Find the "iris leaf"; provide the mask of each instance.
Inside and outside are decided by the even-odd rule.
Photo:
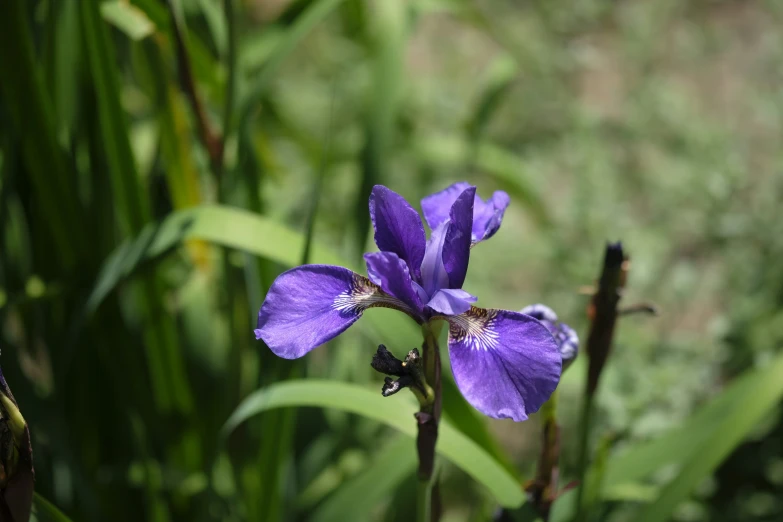
[[[707,477],[756,426],[783,397],[783,356],[780,356],[764,368],[750,370],[730,384],[725,390],[701,408],[679,427],[654,440],[636,445],[610,458],[607,465],[601,497],[608,500],[652,501],[635,520],[653,522],[668,520],[678,504],[687,498],[703,479]],[[656,471],[673,463],[680,467],[679,473],[655,495],[657,488],[638,483]],[[573,506],[573,490],[559,498],[554,505],[552,522],[569,521]]]
[[[783,356],[779,356],[776,360],[761,371],[751,371],[741,379],[745,382],[749,381],[751,385],[734,394],[728,410],[724,410],[722,418],[713,429],[708,431],[695,451],[686,460],[681,461],[682,467],[678,475],[665,486],[657,500],[643,508],[640,515],[635,519],[641,522],[664,522],[670,519],[674,511],[681,502],[687,499],[700,482],[711,474],[714,470],[779,402],[783,396]],[[739,385],[744,386],[742,380]]]
[[[222,430],[222,434],[225,438],[241,423],[253,416],[270,409],[286,407],[317,407],[332,408],[351,413],[386,424],[411,437],[416,436],[416,424],[412,417],[417,410],[413,403],[385,398],[378,393],[356,385],[331,381],[308,380],[304,381],[290,381],[273,385],[254,392],[241,403],[227,421]],[[446,421],[440,427],[437,451],[487,488],[502,506],[513,508],[523,504],[524,496],[517,480],[504,469],[493,457]]]
[[[155,30],[155,26],[153,23],[141,9],[129,3],[122,1],[103,2],[100,7],[101,14],[104,19],[116,27],[124,33],[131,39],[136,41],[141,40],[152,34]]]
[[[64,514],[53,504],[47,500],[41,495],[37,493],[34,493],[33,502],[33,508],[36,520],[39,522],[71,522],[71,519]]]

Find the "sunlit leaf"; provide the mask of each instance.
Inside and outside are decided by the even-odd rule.
[[[63,513],[53,504],[47,500],[41,495],[37,493],[34,493],[33,502],[33,515],[37,522],[71,522],[71,519]]]
[[[155,31],[155,26],[143,11],[126,1],[118,0],[117,1],[103,2],[100,7],[101,11],[101,16],[107,21],[116,27],[130,38],[137,41],[144,39]]]
[[[386,424],[411,437],[416,436],[416,423],[413,416],[418,409],[413,403],[397,398],[390,400],[377,392],[355,385],[332,381],[307,380],[303,381],[290,381],[270,386],[253,393],[240,404],[223,427],[222,433],[225,438],[240,424],[252,416],[271,409],[286,407],[317,407],[332,408],[356,414]],[[524,496],[517,480],[512,476],[485,451],[447,422],[442,422],[439,431],[437,451],[488,489],[503,507],[519,507],[524,501]]]

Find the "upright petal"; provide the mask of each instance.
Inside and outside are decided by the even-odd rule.
[[[431,230],[435,230],[439,225],[449,220],[451,208],[458,197],[467,189],[472,186],[465,182],[458,182],[441,191],[426,197],[421,200],[421,206],[426,220]]]
[[[432,296],[439,290],[443,288],[448,288],[449,282],[448,274],[445,269],[443,262],[443,247],[449,223],[448,221],[441,224],[432,231],[430,238],[427,242],[425,254],[421,267],[421,279],[424,289],[428,296]]]
[[[501,224],[504,213],[510,202],[510,199],[507,193],[502,191],[496,191],[485,203],[480,197],[476,197],[474,207],[472,231],[472,241],[474,244],[484,240],[488,239],[497,232]]]
[[[443,264],[449,280],[449,288],[462,288],[467,272],[471,242],[471,230],[473,219],[473,210],[476,187],[469,187],[458,196],[451,208],[449,221],[443,245]]]
[[[277,356],[288,359],[298,358],[320,345],[334,338],[356,322],[367,308],[379,306],[394,308],[412,314],[405,303],[385,293],[368,279],[342,267],[323,265],[305,265],[284,272],[273,283],[258,314],[257,328],[254,332],[257,339],[262,339]]]
[[[364,255],[370,280],[380,286],[383,291],[401,300],[413,310],[420,314],[423,310],[423,305],[410,274],[408,265],[393,252],[377,252]]]
[[[415,277],[419,277],[419,269],[424,256],[426,241],[426,236],[420,216],[402,196],[382,185],[377,185],[373,188],[369,201],[369,210],[375,232],[374,236],[376,244],[381,251],[393,252],[406,262],[409,268]]]
[[[446,317],[450,324],[449,335],[449,351],[453,373],[457,384],[465,398],[477,409],[488,416],[496,418],[510,418],[516,421],[526,420],[529,414],[536,412],[557,387],[561,373],[561,358],[554,339],[545,326],[529,316],[510,311],[474,308],[459,316]]]

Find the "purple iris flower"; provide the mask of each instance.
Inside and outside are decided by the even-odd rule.
[[[575,360],[578,354],[579,346],[579,340],[575,331],[569,326],[559,321],[556,313],[550,308],[542,304],[533,304],[524,308],[519,312],[535,318],[544,324],[549,330],[553,336],[557,344],[562,359],[563,371]]]
[[[557,343],[545,324],[529,315],[500,309],[484,309],[473,306],[476,297],[462,289],[468,266],[470,250],[473,245],[494,235],[500,225],[510,197],[499,190],[486,202],[476,195],[476,188],[465,183],[458,183],[421,201],[425,218],[432,231],[428,241],[419,214],[402,196],[383,186],[375,185],[370,196],[369,207],[379,252],[365,254],[369,279],[342,267],[323,265],[305,265],[284,272],[273,283],[258,314],[256,338],[264,341],[276,355],[289,359],[298,358],[340,334],[358,320],[367,308],[388,307],[404,312],[420,324],[442,319],[449,323],[448,346],[454,378],[463,395],[478,410],[491,417],[523,421],[547,400],[558,385],[562,365]]]

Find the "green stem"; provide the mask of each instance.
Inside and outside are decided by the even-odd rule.
[[[420,479],[418,483],[417,496],[417,522],[430,522],[431,512],[431,485],[430,480],[426,480]]]
[[[587,518],[587,510],[584,501],[586,486],[585,482],[587,473],[589,437],[590,433],[593,407],[593,395],[590,390],[586,389],[584,396],[580,422],[578,463],[578,485],[576,504],[576,514],[574,518],[574,522],[584,522]]]
[[[432,501],[433,472],[435,464],[435,450],[442,404],[441,389],[441,363],[437,338],[440,331],[440,323],[433,325],[429,323],[422,326],[423,342],[423,356],[424,368],[427,385],[431,387],[434,395],[433,400],[422,403],[420,411],[417,415],[418,426],[417,445],[419,460],[419,467],[418,474],[420,482],[419,487],[418,513],[420,517],[427,516],[422,522],[431,522],[438,519],[438,510],[433,511],[431,507]],[[439,505],[438,499],[434,501]]]

